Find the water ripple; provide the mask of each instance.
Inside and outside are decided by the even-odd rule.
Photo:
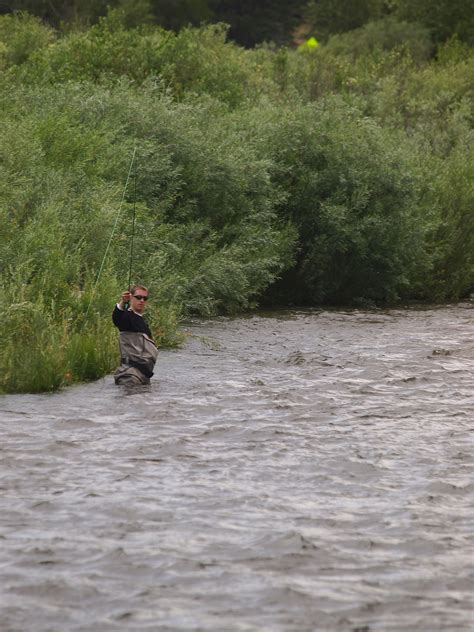
[[[3,397],[0,424],[0,576],[2,596],[2,632],[74,632],[163,631],[184,630],[284,632],[466,631],[472,629],[472,429],[474,353],[472,306],[468,304],[426,310],[362,311],[303,310],[188,322],[188,342],[182,350],[161,352],[154,380],[150,388],[134,393],[115,387],[111,377],[52,395]]]

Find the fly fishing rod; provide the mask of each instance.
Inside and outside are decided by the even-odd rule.
[[[132,223],[131,243],[130,250],[130,262],[129,267],[128,290],[130,291],[132,286],[131,284],[134,247],[135,222],[136,216],[136,201],[137,179],[137,171],[135,167],[134,178],[133,206]]]
[[[84,323],[86,322],[88,315],[99,281],[114,234],[117,227],[123,205],[135,158],[137,148],[135,146],[132,156],[121,200],[112,231],[96,279],[86,311],[84,319]],[[134,199],[133,216],[133,230],[134,232],[135,214],[135,199]],[[130,284],[131,276],[131,271],[132,261],[130,261],[129,282]],[[135,174],[135,193],[134,197],[136,197],[136,171]],[[131,255],[133,255],[133,235],[132,238],[132,250]]]

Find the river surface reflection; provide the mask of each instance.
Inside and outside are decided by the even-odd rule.
[[[73,387],[53,395],[8,396],[1,399],[0,426],[0,583],[2,632],[143,631],[339,631],[362,632],[401,631],[451,632],[472,629],[472,460],[474,337],[472,304],[433,309],[384,311],[291,311],[187,322],[188,339],[183,349],[161,352],[152,385],[139,393],[122,391],[109,377],[92,384]]]

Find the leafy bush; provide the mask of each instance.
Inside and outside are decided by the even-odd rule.
[[[439,301],[456,300],[460,297],[470,295],[474,290],[474,136],[472,132],[466,136],[464,146],[458,146],[450,155],[448,159],[442,161],[439,166],[439,172],[433,184],[432,202],[440,218],[440,223],[432,237],[431,246],[434,252],[434,270],[426,289],[428,298],[433,296]]]
[[[400,48],[407,52],[413,60],[418,62],[426,60],[433,54],[433,48],[428,29],[418,24],[398,20],[391,15],[380,20],[368,22],[361,27],[347,33],[333,35],[323,50],[338,55],[345,55],[354,60],[362,56],[379,51],[388,51],[396,48]]]
[[[270,82],[262,75],[262,67],[257,63],[252,54],[226,41],[227,29],[226,25],[212,25],[196,29],[184,28],[177,34],[154,27],[124,28],[118,12],[112,11],[88,31],[75,31],[65,34],[52,45],[42,49],[32,56],[30,64],[17,69],[18,76],[24,81],[43,82],[85,81],[104,82],[116,81],[125,76],[140,84],[150,77],[160,77],[177,99],[183,99],[187,93],[210,94],[234,107],[270,87]]]
[[[418,68],[407,66],[404,75],[398,72],[379,80],[378,90],[371,95],[368,113],[378,119],[382,124],[404,129],[411,135],[417,135],[425,146],[430,145],[432,150],[438,155],[445,156],[465,135],[467,130],[472,129],[474,118],[474,108],[471,96],[472,90],[472,78],[474,74],[474,53],[454,63],[437,62]]]
[[[459,0],[397,0],[395,7],[396,14],[403,19],[421,23],[429,29],[435,42],[443,43],[456,35],[472,46],[474,42],[474,7],[471,1]]]
[[[20,13],[13,15],[0,16],[0,70],[4,69],[10,66],[24,63],[36,51],[43,49],[52,44],[55,38],[53,30],[41,23],[39,19],[32,16],[26,13]]]
[[[289,272],[276,290],[294,302],[309,304],[330,303],[349,303],[355,300],[392,302],[405,293],[417,275],[423,273],[425,226],[417,205],[418,184],[414,162],[415,156],[409,147],[401,145],[399,136],[385,132],[372,121],[363,117],[357,110],[349,108],[339,99],[332,98],[315,105],[307,105],[287,112],[284,118],[277,115],[270,126],[268,143],[274,152],[276,167],[273,177],[288,195],[280,206],[280,216],[292,219],[299,231],[299,253],[296,268]]]

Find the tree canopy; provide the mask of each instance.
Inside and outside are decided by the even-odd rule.
[[[55,27],[67,28],[72,24],[90,26],[107,13],[108,7],[121,9],[127,16],[131,26],[141,23],[153,23],[175,31],[187,26],[222,22],[230,25],[229,37],[241,46],[252,47],[263,42],[273,42],[279,45],[293,43],[295,28],[304,25],[306,31],[321,40],[327,40],[331,35],[347,32],[388,15],[424,26],[429,30],[435,43],[443,42],[454,36],[470,44],[474,44],[474,0],[10,0],[0,4],[0,13],[26,11],[41,18]]]

